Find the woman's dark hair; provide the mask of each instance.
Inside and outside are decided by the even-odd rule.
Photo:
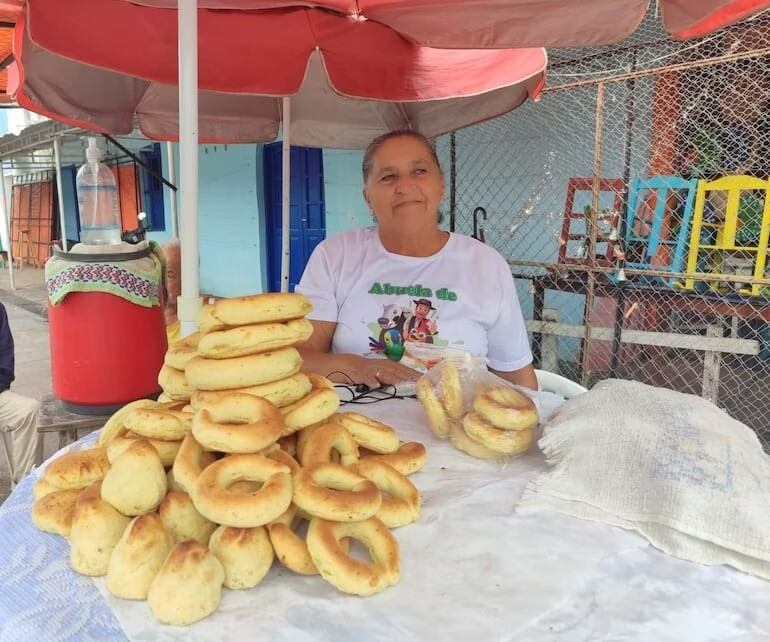
[[[441,171],[441,166],[433,143],[426,137],[420,133],[413,130],[403,129],[389,132],[379,136],[371,141],[364,154],[362,166],[363,180],[366,183],[371,172],[373,159],[373,156],[384,143],[392,139],[402,137],[410,137],[422,143],[428,149],[433,160]]]

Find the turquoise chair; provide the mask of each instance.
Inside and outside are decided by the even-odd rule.
[[[644,270],[645,269],[667,270],[673,272],[683,272],[692,222],[698,179],[685,179],[675,176],[657,176],[643,179],[634,179],[631,183],[629,193],[625,229],[625,246],[627,253],[626,267]],[[655,208],[651,220],[643,222],[651,227],[648,235],[639,234],[635,231],[639,209],[644,203],[649,192],[656,192]],[[668,222],[673,232],[671,238],[661,239],[664,222],[673,216],[671,202],[673,193],[677,194],[677,205],[681,205],[681,218],[678,228]],[[668,265],[653,265],[652,261],[662,246],[673,246],[673,255]],[[656,281],[662,281],[672,286],[678,279],[663,279],[655,277]],[[637,249],[633,252],[635,260],[628,260],[628,254],[632,247]]]

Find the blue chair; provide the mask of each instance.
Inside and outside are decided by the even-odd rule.
[[[631,268],[665,270],[673,272],[683,272],[692,221],[698,181],[694,179],[687,180],[676,176],[658,176],[644,179],[634,179],[631,183],[629,192],[624,239],[627,256],[626,266]],[[640,207],[644,206],[647,196],[651,191],[656,194],[655,207],[651,221],[644,220],[639,215]],[[653,265],[652,261],[657,255],[662,246],[673,247],[673,254],[668,265]],[[678,219],[679,225],[678,230],[669,238],[661,239],[663,227],[667,220],[670,229],[675,229],[674,222]],[[635,228],[638,220],[649,227],[649,234],[636,233]],[[673,286],[679,279],[666,279],[654,278]],[[676,194],[676,202],[672,203],[674,194]],[[633,255],[630,261],[628,255]]]

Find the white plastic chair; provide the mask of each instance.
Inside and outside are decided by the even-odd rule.
[[[540,390],[560,395],[566,399],[575,397],[587,391],[587,388],[560,375],[546,371],[536,369],[535,372]]]

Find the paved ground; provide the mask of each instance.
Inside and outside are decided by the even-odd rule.
[[[15,343],[16,379],[11,388],[16,392],[39,399],[52,391],[47,318],[43,271],[27,267],[15,271],[15,290],[11,290],[7,268],[0,270],[0,300],[6,308]],[[0,503],[4,500],[10,489],[9,473],[4,457],[0,457]],[[46,457],[55,452],[57,445],[57,435],[48,435],[44,444]]]

